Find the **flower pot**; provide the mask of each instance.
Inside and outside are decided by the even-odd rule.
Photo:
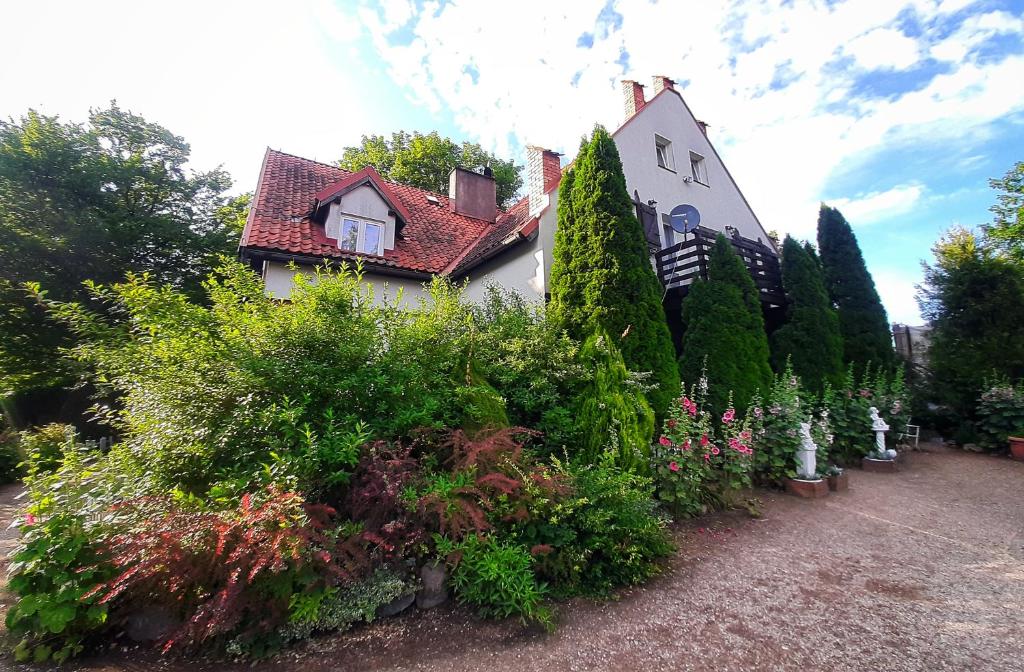
[[[786,478],[784,481],[785,488],[787,493],[800,497],[814,499],[827,496],[829,492],[828,484],[825,479],[806,480],[802,479],[794,479]]]
[[[862,467],[864,471],[879,473],[894,473],[898,471],[898,466],[896,460],[885,460],[866,457],[862,461]]]
[[[848,473],[844,472],[837,475],[831,475],[827,477],[828,486],[830,491],[838,492],[848,490],[849,486],[849,478]]]
[[[1008,437],[1011,455],[1015,460],[1024,461],[1024,437]]]

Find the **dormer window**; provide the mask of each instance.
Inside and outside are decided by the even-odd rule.
[[[351,218],[343,215],[341,221],[340,234],[338,238],[338,245],[340,249],[379,256],[383,255],[384,231],[384,224]]]

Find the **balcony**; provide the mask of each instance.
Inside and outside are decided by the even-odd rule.
[[[707,279],[708,262],[718,231],[699,226],[696,231],[687,235],[684,241],[655,253],[657,273],[667,293],[685,296],[689,286],[698,278]],[[783,307],[786,301],[781,279],[781,272],[778,256],[768,244],[733,235],[730,239],[736,252],[749,270],[760,293],[765,309]]]

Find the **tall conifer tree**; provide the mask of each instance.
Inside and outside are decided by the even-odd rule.
[[[844,361],[853,364],[859,373],[869,363],[888,369],[896,363],[887,316],[852,229],[838,209],[822,204],[818,221],[817,240],[829,298],[838,311],[840,329],[844,342]]]
[[[719,234],[709,260],[708,281],[694,283],[684,301],[683,312],[684,332],[680,371],[687,386],[696,383],[705,365],[709,385],[708,401],[716,411],[724,411],[731,391],[735,405],[743,410],[756,390],[766,392],[771,384],[772,374],[769,362],[769,351],[759,293],[749,272],[725,236]]]
[[[844,375],[843,354],[843,343],[836,311],[831,305],[825,286],[820,265],[799,242],[787,236],[783,244],[782,259],[783,284],[789,301],[786,323],[772,335],[772,358],[775,369],[780,372],[785,369],[787,358],[791,361],[793,370],[810,390],[821,391],[825,382],[836,386],[841,384]]]
[[[558,226],[553,253],[550,311],[555,320],[581,342],[599,328],[607,332],[631,371],[651,371],[654,388],[647,397],[659,418],[663,416],[668,404],[679,392],[679,378],[674,349],[662,305],[662,289],[650,261],[645,236],[633,210],[615,143],[606,130],[598,125],[589,142],[585,141],[571,171],[564,177],[559,190]]]

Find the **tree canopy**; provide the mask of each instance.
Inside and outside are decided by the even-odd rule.
[[[932,325],[929,359],[931,393],[936,400],[950,405],[960,417],[971,418],[986,378],[1005,376],[1014,380],[1024,378],[1024,339],[1020,338],[1020,328],[1024,321],[1024,269],[990,247],[965,228],[954,228],[946,233],[932,248],[936,263],[924,266],[924,283],[919,287],[918,300],[923,315]]]
[[[844,376],[843,356],[843,341],[836,311],[830,303],[823,279],[821,266],[798,241],[787,235],[783,243],[782,266],[783,283],[789,302],[785,324],[772,335],[772,357],[775,370],[781,372],[790,360],[793,370],[810,390],[821,392],[826,382],[838,387]]]
[[[1006,253],[1018,263],[1024,263],[1024,161],[1019,161],[1002,178],[989,180],[990,186],[997,191],[997,203],[990,208],[994,215],[994,221],[984,228],[986,236],[996,248]]]
[[[674,349],[661,300],[662,289],[649,259],[646,238],[633,210],[616,145],[606,130],[598,125],[589,141],[584,140],[573,168],[562,180],[559,191],[558,222],[553,251],[550,310],[554,320],[580,341],[584,341],[599,328],[604,330],[621,353],[628,368],[633,371],[651,372],[654,389],[648,393],[648,398],[658,417],[662,417],[670,401],[679,392],[679,378]]]
[[[696,384],[705,368],[709,386],[707,401],[718,413],[725,410],[731,393],[736,406],[743,410],[757,390],[767,393],[772,381],[769,350],[759,293],[749,272],[725,236],[719,233],[709,259],[708,280],[694,283],[683,303],[682,316],[685,329],[680,360],[680,372],[686,385]]]
[[[448,193],[449,175],[453,168],[459,167],[479,172],[489,165],[496,181],[498,206],[507,208],[523,184],[522,168],[510,160],[505,161],[486,151],[478,144],[464,141],[460,144],[435,132],[427,133],[399,131],[392,134],[390,140],[380,135],[363,136],[359,145],[346,147],[338,164],[343,169],[357,171],[371,165],[381,176],[389,180],[444,194]]]
[[[85,280],[106,283],[122,279],[128,271],[148,273],[151,278],[196,295],[216,256],[235,252],[239,223],[247,206],[243,196],[230,202],[225,193],[232,183],[225,171],[194,172],[186,169],[190,147],[181,137],[112,103],[107,109],[91,110],[87,124],[69,123],[31,110],[21,119],[0,122],[0,279],[0,392],[57,383],[66,375],[55,349],[68,341],[67,330],[49,320],[24,291],[23,283],[36,282],[55,300],[85,300]]]
[[[819,216],[817,237],[821,263],[829,298],[837,310],[843,342],[843,361],[854,365],[858,371],[863,371],[869,363],[888,369],[896,363],[887,315],[852,229],[839,210],[822,204]]]

